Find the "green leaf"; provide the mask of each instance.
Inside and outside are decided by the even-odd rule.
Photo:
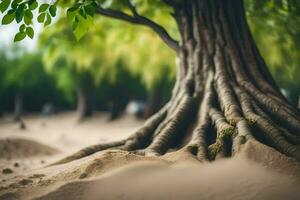
[[[55,17],[56,15],[56,13],[57,9],[55,5],[51,5],[49,8],[49,11],[52,17]]]
[[[32,27],[27,27],[26,29],[26,33],[32,40],[34,36],[34,31]]]
[[[16,34],[14,40],[14,42],[20,41],[24,39],[26,37],[26,33],[24,32],[20,32]]]
[[[33,0],[31,0],[29,3],[29,9],[32,10],[36,9],[38,6],[38,5],[37,1]]]
[[[16,9],[18,6],[18,4],[23,0],[14,0],[11,5],[12,8]]]
[[[16,10],[16,15],[15,13],[17,23],[21,22],[23,18],[24,14],[25,5],[23,4],[22,4],[18,6]]]
[[[32,24],[32,19],[30,18],[25,15],[24,16],[24,21],[26,25],[28,25]]]
[[[87,16],[83,8],[82,7],[79,11],[79,13],[82,17],[86,18]]]
[[[40,5],[39,9],[39,13],[44,12],[49,8],[49,4],[45,3],[41,5]]]
[[[8,12],[2,19],[2,24],[4,25],[9,24],[13,21],[15,17],[15,13],[14,12],[10,13]]]
[[[46,15],[46,13],[42,13],[38,16],[37,21],[40,23],[44,23]]]
[[[33,14],[31,10],[27,9],[25,12],[25,16],[29,17],[27,18],[33,19]]]
[[[46,20],[44,24],[44,26],[46,26],[50,24],[52,20],[50,19],[52,19],[50,15],[51,14],[47,14]]]
[[[70,23],[73,23],[73,21],[77,13],[76,11],[69,11],[68,9],[67,14],[67,18]]]
[[[25,32],[26,26],[25,24],[22,24],[19,29],[20,32]]]
[[[94,16],[95,12],[95,8],[92,4],[88,4],[90,5],[85,6],[84,10],[85,8],[85,12],[87,15]]]
[[[77,26],[73,33],[74,33],[76,40],[79,41],[87,32],[87,30],[79,26]]]
[[[78,24],[78,20],[74,20],[74,22],[72,24],[72,29],[75,30],[77,28]],[[76,17],[75,19],[77,19]]]
[[[89,28],[93,23],[93,18],[89,16],[88,15],[86,19],[80,15],[75,16],[77,17],[78,22],[77,22],[78,24],[73,32],[75,36],[77,41],[79,40],[88,32]],[[76,20],[75,21],[76,23]]]
[[[68,13],[77,13],[78,10],[81,5],[81,3],[78,3],[76,4],[72,7],[67,10],[67,16],[70,15]],[[74,17],[75,16],[73,16],[72,21]]]
[[[0,4],[0,10],[2,13],[6,11],[8,8],[11,2],[11,0],[3,0]]]

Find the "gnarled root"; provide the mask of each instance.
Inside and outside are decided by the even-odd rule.
[[[300,160],[299,135],[292,132],[283,124],[277,124],[277,118],[273,121],[273,115],[268,113],[268,109],[255,99],[242,87],[228,83],[226,93],[229,97],[216,92],[221,90],[211,79],[206,86],[203,97],[200,101],[198,97],[186,95],[180,101],[175,110],[170,110],[172,102],[169,103],[145,122],[144,126],[127,139],[100,145],[94,145],[84,149],[53,164],[61,164],[85,157],[99,151],[116,148],[147,156],[157,156],[165,154],[170,150],[179,149],[184,149],[188,151],[200,161],[204,161],[233,156],[237,154],[243,145],[249,140],[257,140],[262,143],[272,147],[286,155]],[[198,108],[198,113],[195,118],[195,108]],[[234,99],[233,103],[230,99]]]

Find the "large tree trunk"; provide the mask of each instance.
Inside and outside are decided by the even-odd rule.
[[[82,75],[77,82],[76,90],[77,96],[77,108],[78,120],[81,121],[88,117],[92,116],[93,111],[94,107],[94,85],[92,80],[91,79],[90,75]]]
[[[200,160],[213,160],[217,158],[232,156],[237,153],[242,145],[250,140],[256,140],[275,149],[284,154],[300,160],[300,123],[299,110],[288,103],[277,87],[268,70],[253,40],[246,21],[242,0],[231,1],[227,0],[204,0],[168,1],[174,8],[174,14],[180,30],[181,40],[179,57],[181,62],[178,70],[177,79],[170,102],[146,122],[144,126],[130,137],[122,141],[94,146],[83,150],[61,161],[65,162],[88,155],[97,151],[117,147],[125,150],[132,151],[145,155],[161,155],[173,150],[183,149],[194,155]]]

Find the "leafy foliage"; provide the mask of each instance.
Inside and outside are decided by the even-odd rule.
[[[53,78],[46,73],[42,63],[40,54],[36,52],[29,53],[24,51],[18,46],[11,47],[13,48],[0,49],[0,57],[1,61],[0,66],[0,111],[11,111],[14,107],[14,101],[15,95],[19,92],[23,93],[24,101],[23,103],[26,110],[35,111],[40,111],[43,105],[47,102],[53,102],[57,105],[63,106],[65,108],[72,106],[67,101],[65,97],[55,86]]]
[[[19,32],[15,34],[14,42],[22,40],[27,36],[32,39],[34,36],[34,31],[32,27],[33,15],[33,11],[37,9],[38,7],[38,2],[35,0],[26,0],[28,1],[20,0],[3,0],[0,4],[0,9],[1,13],[5,13],[2,19],[2,24],[5,25],[12,23],[15,20],[19,25],[20,23]],[[51,15],[55,16],[56,10],[56,9],[55,5],[43,4],[39,6],[39,13],[40,13],[37,18],[38,22],[43,23],[44,23],[45,26],[50,24],[51,22],[51,17],[49,13],[53,13]]]
[[[61,0],[54,3],[51,2],[40,4],[35,0],[2,0],[0,4],[0,11],[4,14],[1,21],[4,25],[9,24],[15,21],[20,24],[19,32],[16,35],[14,40],[19,41],[27,37],[34,38],[34,32],[32,25],[33,18],[36,17],[38,21],[46,26],[53,22],[53,17],[57,17],[57,5],[66,10],[68,22],[71,24],[70,29],[62,31],[69,39],[73,37],[72,32],[77,40],[84,41],[76,48],[71,45],[62,48],[61,52],[68,52],[72,49],[72,55],[67,56],[67,63],[75,62],[78,69],[82,69],[91,64],[94,57],[99,57],[97,65],[102,67],[93,71],[96,77],[96,82],[101,80],[101,76],[105,76],[103,71],[111,71],[110,74],[115,74],[113,66],[121,60],[125,62],[125,66],[129,67],[131,72],[142,74],[144,80],[149,88],[153,87],[155,81],[157,81],[161,73],[161,66],[170,67],[170,78],[174,78],[175,71],[174,64],[175,55],[170,52],[164,45],[157,42],[156,36],[142,28],[141,30],[129,25],[102,17],[95,17],[98,7],[113,9],[121,11],[131,16],[134,14],[130,8],[129,0]],[[250,26],[260,50],[279,85],[287,91],[288,95],[294,102],[298,101],[300,88],[299,84],[300,44],[300,6],[298,0],[262,0],[258,1],[244,0]],[[139,14],[152,19],[165,27],[173,38],[178,38],[178,30],[170,14],[172,10],[160,0],[131,0],[130,2],[135,6]],[[89,51],[81,50],[92,48],[84,43],[90,39],[97,44]],[[46,55],[55,54],[60,54],[58,49],[57,53],[53,50]],[[38,12],[38,16],[34,16],[33,12]],[[46,30],[51,32],[52,28]],[[90,29],[91,34],[87,33]],[[136,52],[140,53],[137,57]],[[57,29],[56,25],[53,29]]]
[[[0,12],[5,14],[2,20],[2,24],[5,25],[12,23],[14,20],[22,26],[25,25],[28,27],[31,27],[34,15],[33,14],[34,10],[38,11],[37,21],[44,24],[44,26],[51,24],[52,18],[56,16],[57,10],[57,4],[63,7],[67,5],[67,13],[68,19],[72,27],[75,36],[78,41],[88,32],[89,28],[93,25],[94,17],[98,7],[99,6],[106,8],[111,8],[121,10],[128,13],[130,9],[129,0],[121,0],[123,1],[115,0],[70,0],[56,1],[58,2],[53,4],[45,3],[39,4],[37,0],[3,0],[0,4]],[[140,11],[142,14],[154,16],[167,10],[169,14],[168,7],[159,0],[148,1],[135,0],[131,2],[135,5],[140,7]],[[19,41],[25,38],[23,32],[17,33],[18,37],[16,37],[15,41]],[[34,34],[30,31],[28,35],[31,39]],[[149,9],[149,7],[154,8],[158,6],[161,8],[157,10],[155,9]]]
[[[246,0],[245,3],[249,22],[257,44],[271,71],[274,77],[280,86],[280,87],[284,89],[290,99],[296,104],[298,103],[298,99],[300,95],[300,66],[300,9],[300,3],[296,0],[270,0],[254,1]]]

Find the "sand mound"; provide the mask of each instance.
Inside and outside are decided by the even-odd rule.
[[[236,159],[238,160],[229,160],[217,161],[211,164],[207,164],[200,166],[191,165],[166,167],[159,164],[147,163],[133,164],[124,168],[112,172],[108,175],[98,177],[97,180],[79,181],[68,183],[49,193],[35,200],[63,200],[67,199],[78,200],[82,200],[86,199],[93,200],[99,199],[112,200],[122,199],[127,200],[143,199],[147,200],[158,199],[205,199],[214,200],[221,199],[225,200],[240,199],[248,200],[252,199],[277,200],[282,199],[297,200],[300,196],[300,192],[298,189],[299,182],[297,182],[290,177],[268,170],[261,166],[246,160]]]
[[[0,139],[0,159],[7,159],[22,158],[26,158],[38,156],[49,156],[58,153],[58,150],[55,149],[49,146],[30,140],[22,138],[8,138],[4,139]]]
[[[98,176],[109,172],[112,170],[126,166],[131,163],[147,161],[149,162],[160,163],[167,165],[170,163],[168,162],[156,157],[147,157],[131,154],[127,152],[115,150],[105,151],[97,153],[85,158],[61,165],[41,168],[29,171],[26,173],[19,174],[8,179],[4,179],[5,182],[0,183],[0,199],[5,199],[7,195],[11,199],[31,199],[32,196],[40,196],[40,194],[50,190],[71,181],[82,180]]]
[[[85,158],[61,165],[37,169],[10,179],[0,184],[0,199],[22,199],[57,200],[68,199],[72,200],[121,199],[216,199],[293,199],[299,199],[300,193],[297,187],[300,183],[300,164],[292,159],[286,157],[270,148],[255,142],[247,142],[240,154],[233,158],[220,160],[210,163],[203,163],[195,162],[195,158],[183,152],[174,152],[161,157],[145,157],[132,154],[122,151],[112,150],[97,153]]]
[[[300,180],[300,162],[298,162],[294,159],[290,157],[288,157],[280,153],[273,148],[267,146],[256,141],[248,141],[244,146],[238,156],[239,157],[245,158],[261,165],[267,168],[268,169],[274,170],[280,173],[295,177],[299,180]]]

